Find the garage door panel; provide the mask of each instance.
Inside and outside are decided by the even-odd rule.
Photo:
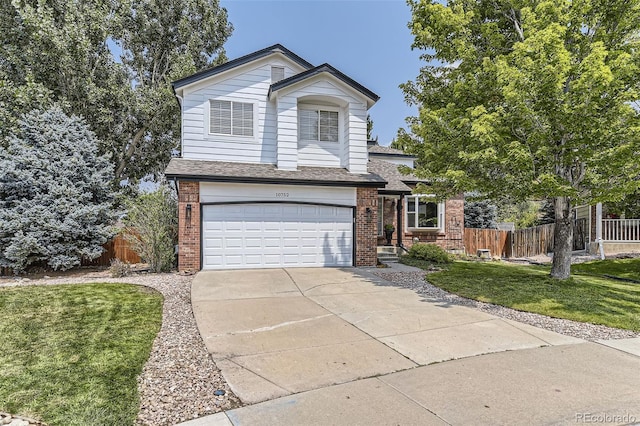
[[[352,249],[353,245],[352,230],[352,208],[287,204],[247,204],[245,205],[212,205],[203,207],[203,269],[209,269],[310,266],[352,266]]]

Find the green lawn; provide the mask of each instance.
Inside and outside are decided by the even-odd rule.
[[[139,409],[136,378],[148,358],[153,341],[161,326],[162,294],[145,287],[123,284],[81,284],[73,285],[37,286],[6,288],[0,290],[0,410],[37,418],[51,425],[133,425]]]
[[[572,272],[584,275],[590,275],[603,276],[607,275],[627,279],[634,280],[640,282],[640,258],[635,258],[633,259],[616,259],[590,262],[586,263],[578,264],[572,266]]]
[[[505,306],[519,310],[543,314],[548,316],[605,325],[618,328],[640,331],[640,284],[604,278],[604,274],[615,275],[627,278],[637,276],[639,260],[629,261],[608,261],[587,263],[575,266],[573,276],[567,280],[556,280],[549,277],[549,267],[515,265],[506,263],[486,262],[470,262],[458,261],[448,266],[446,271],[429,274],[426,279],[431,283],[452,293],[473,299]]]

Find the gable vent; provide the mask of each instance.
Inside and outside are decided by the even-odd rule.
[[[284,79],[284,67],[271,66],[271,82],[274,83]]]

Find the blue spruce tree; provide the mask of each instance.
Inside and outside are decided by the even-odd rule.
[[[74,116],[68,117],[59,107],[55,106],[45,111],[35,110],[25,115],[19,124],[18,134],[10,135],[4,149],[0,148],[0,266],[13,268],[16,273],[24,271],[30,265],[46,266],[56,270],[65,270],[79,265],[83,258],[94,259],[103,252],[102,246],[112,235],[112,228],[115,218],[112,207],[113,197],[110,186],[114,176],[113,167],[107,156],[98,154],[98,140],[79,117]]]

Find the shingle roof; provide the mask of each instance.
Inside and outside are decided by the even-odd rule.
[[[383,146],[376,144],[369,144],[368,149],[369,154],[377,155],[386,155],[399,156],[411,158],[415,158],[415,156],[405,153],[401,150],[396,149],[388,146]]]
[[[350,173],[345,169],[339,168],[311,167],[301,166],[295,171],[278,170],[273,164],[255,164],[198,160],[179,158],[172,158],[164,174],[169,178],[175,178],[185,180],[254,183],[282,183],[300,185],[363,187],[372,187],[383,188],[387,182],[375,173],[357,174]]]
[[[312,64],[306,61],[280,44],[276,44],[257,51],[217,66],[202,70],[196,73],[173,82],[172,85],[174,90],[193,83],[200,80],[220,73],[236,67],[275,53],[281,53],[306,69],[313,68]]]
[[[376,94],[338,70],[329,64],[325,63],[297,74],[285,79],[279,81],[271,85],[269,91],[269,96],[276,91],[294,84],[322,73],[327,73],[332,75],[357,91],[365,95],[375,103],[381,98]]]
[[[411,174],[405,175],[398,170],[398,165],[390,162],[370,157],[368,165],[368,170],[373,173],[381,177],[387,181],[387,185],[378,191],[380,192],[403,193],[409,193],[413,190],[407,183],[421,182],[420,179]]]

